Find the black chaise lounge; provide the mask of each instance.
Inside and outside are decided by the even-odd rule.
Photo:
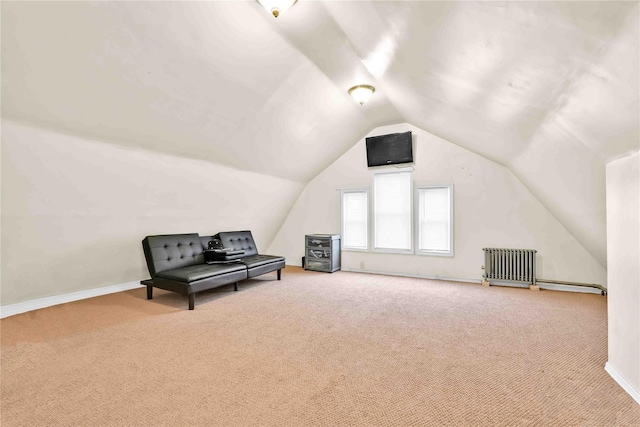
[[[285,265],[285,258],[267,255],[259,255],[250,231],[241,231],[218,233],[225,236],[232,235],[234,244],[229,241],[229,248],[235,248],[234,254],[241,248],[244,252],[243,256],[228,262],[205,262],[205,254],[208,242],[212,239],[207,237],[201,238],[197,233],[148,236],[142,241],[143,250],[151,278],[140,282],[147,287],[147,298],[152,300],[154,287],[180,293],[189,297],[189,310],[193,310],[195,306],[195,293],[202,291],[234,283],[234,290],[238,291],[238,282],[245,279],[277,270],[277,279],[281,280],[281,270]]]

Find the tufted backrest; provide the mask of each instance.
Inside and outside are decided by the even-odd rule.
[[[221,232],[216,235],[222,242],[225,248],[232,248],[235,250],[244,250],[244,256],[250,256],[259,254],[257,248],[252,236],[251,231],[243,231]]]
[[[196,233],[191,234],[160,235],[152,236],[147,236],[142,242],[144,252],[149,272],[152,277],[163,271],[204,263],[203,250],[199,235]]]
[[[200,236],[200,239],[203,250],[206,250],[208,247],[208,242],[212,240],[214,236]]]

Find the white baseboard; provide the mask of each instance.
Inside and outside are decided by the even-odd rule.
[[[97,288],[60,295],[42,298],[4,306],[0,306],[0,319],[35,310],[52,306],[90,298],[108,294],[130,290],[142,286],[139,281],[125,283]]]
[[[427,279],[449,281],[472,283],[480,284],[483,279],[473,279],[449,277],[408,274],[366,270],[342,268],[342,271],[355,272],[371,274],[377,274],[402,277],[418,278]],[[537,283],[541,289],[582,293],[590,293],[601,294],[600,290],[596,288],[592,288],[576,286],[553,284],[545,284]],[[526,284],[514,282],[508,282],[492,282],[492,286],[518,287],[525,288],[529,288],[529,284]]]
[[[557,284],[550,284],[546,283],[536,282],[536,285],[541,289],[556,291],[570,292],[579,293],[586,293],[601,294],[601,290],[597,288]],[[495,281],[491,280],[491,286],[516,287],[521,288],[528,289],[530,285],[526,283],[503,281]]]
[[[605,367],[605,371],[635,400],[640,406],[640,392],[637,390],[608,362],[606,362]]]
[[[448,281],[463,282],[480,284],[481,280],[479,279],[472,279],[458,278],[435,276],[421,275],[417,275],[401,273],[392,272],[376,271],[367,270],[353,269],[342,268],[341,271],[353,272],[371,274],[386,275],[391,276],[404,277],[424,279],[439,280]]]
[[[559,291],[571,292],[582,293],[586,293],[601,294],[601,290],[597,288],[593,288],[587,287],[566,285],[556,284],[550,284],[537,282],[537,284],[541,289],[545,289]]]

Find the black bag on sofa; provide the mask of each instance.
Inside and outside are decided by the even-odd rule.
[[[209,249],[204,251],[205,262],[229,262],[241,259],[244,255],[244,250],[222,249]]]

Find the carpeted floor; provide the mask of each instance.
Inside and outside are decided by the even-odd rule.
[[[144,288],[35,311],[1,320],[1,426],[538,426],[640,426],[640,407],[603,370],[607,357],[607,327],[606,298],[599,295],[530,290],[342,272],[332,274],[308,272],[287,266],[279,283],[272,274],[241,284],[239,293],[230,286],[196,296],[196,311],[188,311],[186,297],[156,290],[154,301],[147,301]]]

